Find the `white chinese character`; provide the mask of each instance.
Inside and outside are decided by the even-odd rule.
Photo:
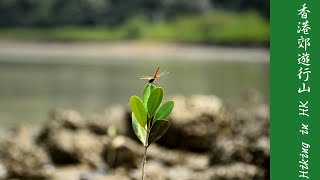
[[[306,92],[310,92],[310,87],[308,86],[307,88],[305,83],[302,83],[302,88],[299,87],[298,92],[299,93]]]
[[[298,24],[298,28],[297,33],[303,32],[305,34],[309,34],[309,30],[311,30],[311,27],[309,25],[309,21],[307,20],[303,22],[301,23],[302,22],[298,22],[299,26]]]
[[[308,67],[306,68],[304,68],[300,67],[299,72],[297,76],[300,78],[298,79],[302,79],[302,75],[304,75],[305,76],[304,81],[308,81],[309,77],[309,74],[311,74],[311,72]]]
[[[307,4],[303,4],[301,9],[297,10],[299,12],[298,15],[300,15],[302,19],[307,19],[308,17],[308,13],[310,13],[310,11],[306,8],[309,8],[305,5]]]
[[[310,58],[309,60],[310,53],[309,55],[306,51],[305,53],[298,54],[298,64],[302,64],[306,66],[310,66]]]
[[[298,42],[299,48],[302,48],[306,51],[309,46],[311,45],[309,41],[310,41],[310,38],[305,38],[302,36],[301,35],[299,40],[298,38]]]

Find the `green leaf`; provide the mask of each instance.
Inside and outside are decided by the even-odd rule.
[[[144,105],[143,104],[142,100],[138,97],[136,96],[132,96],[130,99],[130,105],[133,113],[135,117],[141,126],[144,128],[146,127],[147,119],[147,112]]]
[[[155,141],[159,139],[165,134],[168,129],[170,125],[170,122],[166,120],[157,120],[153,125],[151,130],[150,133],[148,140],[148,145],[149,145]]]
[[[135,134],[145,147],[146,139],[146,131],[145,129],[141,127],[139,123],[135,117],[135,116],[132,112],[132,126]]]
[[[152,91],[153,90],[157,87],[151,84],[147,84],[149,85],[145,86],[143,93],[142,100],[145,106],[147,107],[147,102],[149,98]]]
[[[163,88],[155,88],[151,93],[147,103],[147,106],[148,112],[150,116],[153,116],[160,105],[163,98]]]
[[[172,101],[168,101],[162,105],[156,114],[154,119],[153,120],[152,124],[156,121],[160,119],[166,119],[170,114],[174,106],[174,102]]]

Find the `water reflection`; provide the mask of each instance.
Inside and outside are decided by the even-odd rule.
[[[116,104],[127,104],[131,95],[139,93],[147,81],[139,80],[137,77],[144,74],[152,74],[155,68],[160,65],[163,70],[170,70],[170,74],[159,79],[156,83],[165,88],[166,94],[170,95],[179,94],[188,95],[200,93],[203,94],[215,94],[223,98],[228,101],[233,101],[242,93],[250,89],[256,89],[262,93],[268,102],[269,96],[269,63],[232,62],[206,61],[197,62],[189,61],[187,62],[170,60],[162,61],[138,61],[123,63],[118,63],[117,60],[104,60],[109,63],[87,63],[83,64],[69,63],[60,63],[65,60],[60,59],[59,63],[11,63],[8,61],[0,63],[0,122],[1,126],[9,126],[19,124],[32,124],[44,121],[48,110],[58,107],[71,108],[80,111],[83,115],[88,115],[94,112],[101,112],[107,107]]]

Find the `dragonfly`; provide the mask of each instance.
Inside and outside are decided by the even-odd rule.
[[[150,83],[152,83],[160,77],[166,75],[170,73],[171,72],[166,71],[159,73],[160,67],[158,67],[153,77],[149,76],[141,76],[138,78],[143,79],[149,80],[147,81]]]

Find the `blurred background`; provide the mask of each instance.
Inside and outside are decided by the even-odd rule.
[[[0,141],[6,141],[12,129],[19,127],[26,127],[33,137],[38,137],[39,132],[43,132],[44,126],[52,116],[48,116],[48,112],[60,107],[58,112],[70,119],[74,118],[62,109],[71,109],[80,113],[84,122],[89,121],[94,114],[104,114],[115,107],[128,105],[130,96],[134,94],[141,95],[143,87],[147,82],[137,78],[142,75],[152,76],[157,67],[161,67],[160,71],[171,71],[168,75],[159,78],[156,85],[164,87],[166,98],[175,98],[179,95],[187,99],[197,94],[209,96],[216,95],[225,106],[234,108],[235,112],[252,102],[269,106],[269,23],[269,0],[199,0],[195,1],[181,0],[164,0],[160,1],[148,0],[26,0],[0,0]],[[11,156],[2,152],[4,166],[0,165],[0,177],[36,178],[30,171],[20,172],[7,166],[4,159]],[[268,179],[268,167],[262,175],[245,176],[245,179]],[[208,168],[215,164],[215,157],[209,156]],[[243,152],[242,155],[233,154],[231,159],[241,159]],[[56,162],[52,156],[49,164],[54,168]],[[174,145],[165,143],[164,146],[175,149]],[[212,151],[199,148],[202,153]],[[208,179],[220,179],[213,175]],[[238,179],[232,177],[221,177],[225,179]],[[258,111],[251,109],[254,115]],[[54,116],[55,121],[61,116]],[[264,124],[262,128],[269,128]],[[124,179],[117,176],[115,179]]]
[[[92,0],[0,0],[0,37],[1,41],[0,58],[0,100],[0,121],[2,126],[19,123],[31,123],[41,121],[49,109],[57,107],[73,108],[86,114],[114,104],[125,104],[132,93],[138,93],[145,82],[138,80],[136,76],[145,75],[152,75],[158,66],[163,70],[172,72],[158,84],[164,86],[169,94],[183,94],[188,95],[196,93],[215,94],[224,98],[231,100],[248,89],[256,89],[262,92],[267,100],[269,96],[269,59],[268,55],[269,33],[269,2],[261,0],[244,0],[230,1],[208,0],[191,1],[181,0],[149,1],[140,0],[130,1]]]

